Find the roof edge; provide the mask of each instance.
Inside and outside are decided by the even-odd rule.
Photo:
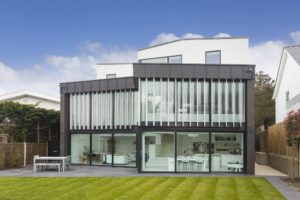
[[[206,40],[223,39],[249,39],[249,36],[241,36],[239,37],[216,37],[200,38],[201,37],[197,38],[180,38],[176,40],[174,40],[167,42],[151,46],[140,49],[138,49],[138,52],[144,50],[160,46],[176,42],[188,40]]]

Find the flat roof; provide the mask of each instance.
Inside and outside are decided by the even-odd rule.
[[[202,38],[182,38],[175,40],[159,44],[143,48],[138,50],[139,51],[145,50],[151,48],[164,45],[176,42],[188,40],[211,40],[226,39],[249,39],[249,37],[247,36],[241,36],[239,37],[218,37]]]

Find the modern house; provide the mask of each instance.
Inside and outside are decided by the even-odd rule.
[[[60,155],[71,155],[71,164],[77,164],[107,166],[137,167],[139,172],[228,172],[254,174],[254,84],[255,66],[248,63],[248,37],[232,37],[228,38],[204,38],[182,39],[145,48],[138,51],[138,63],[97,64],[97,80],[60,83],[61,99],[61,142]]]
[[[42,108],[47,109],[52,109],[58,111],[59,111],[60,107],[60,102],[58,98],[53,97],[46,95],[30,91],[24,90],[20,91],[18,91],[1,95],[0,96],[0,102],[9,101],[17,102],[18,103],[25,104],[38,105],[36,106]]]

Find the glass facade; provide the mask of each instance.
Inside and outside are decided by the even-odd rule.
[[[182,79],[171,80],[165,79],[146,79],[141,81],[141,121],[144,121],[146,125],[151,124],[162,126],[163,122],[168,124],[172,121],[175,125],[190,126],[219,126],[223,127],[228,126],[242,126],[245,121],[245,83],[241,81],[231,81],[221,80],[212,81],[204,80]],[[210,112],[212,116],[211,124],[209,124],[210,116]]]
[[[244,140],[243,133],[235,133],[221,132],[217,133],[213,132],[158,132],[146,132],[142,133],[142,161],[141,159],[142,166],[141,170],[144,171],[189,172],[244,172]],[[175,139],[176,141],[176,147],[175,144]]]
[[[122,133],[120,134],[114,134],[114,155],[113,153],[114,159],[114,166],[128,166],[135,167],[136,165],[136,134],[126,134]]]
[[[89,157],[90,151],[90,135],[88,134],[72,134],[71,137],[71,163],[76,164],[90,164],[90,155]]]
[[[189,171],[202,172],[209,171],[209,133],[197,132],[177,132],[177,171]]]
[[[244,168],[243,160],[244,156],[243,157],[244,152],[243,143],[243,134],[241,133],[212,133],[211,136],[212,146],[211,153],[212,151],[211,159],[212,171],[239,172],[243,172]]]
[[[163,171],[174,172],[175,170],[175,133],[173,132],[146,132],[142,134],[142,171]]]
[[[92,150],[91,154],[92,164],[95,165],[111,165],[112,163],[112,134],[92,134]]]
[[[136,167],[136,133],[102,133],[100,134],[94,133],[92,134],[71,134],[71,163],[74,164],[98,165],[109,166],[117,166]]]

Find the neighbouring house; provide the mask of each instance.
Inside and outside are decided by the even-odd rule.
[[[138,63],[97,64],[97,80],[60,83],[61,101],[61,124],[60,155],[71,155],[71,163],[88,165],[120,167],[135,167],[141,172],[228,172],[254,174],[254,141],[255,137],[254,118],[254,93],[255,65],[248,64],[248,37],[231,37],[227,38],[204,38],[182,39],[145,48],[138,51]]]
[[[9,101],[18,102],[16,103],[26,104],[37,105],[37,107],[48,109],[52,109],[58,111],[60,110],[60,102],[58,98],[53,97],[46,95],[30,91],[22,90],[23,91],[18,91],[1,95],[0,96],[0,102]]]
[[[300,77],[299,79],[300,71],[300,45],[295,45],[291,46],[287,46],[283,48],[282,54],[279,66],[275,84],[275,88],[273,98],[275,101],[276,124],[273,128],[277,129],[276,126],[284,121],[288,113],[292,111],[297,111],[300,107]],[[286,160],[288,156],[280,156],[277,158],[271,159],[276,167],[282,169],[286,168]],[[300,160],[300,149],[298,146],[298,156],[298,160]],[[275,143],[274,141],[269,141],[269,145],[270,144]],[[300,173],[300,162],[299,164],[299,175]],[[283,139],[285,143],[285,138],[283,138]],[[285,169],[286,174],[287,170]],[[277,155],[273,155],[274,157]]]
[[[283,122],[287,115],[291,111],[300,109],[300,77],[299,79],[300,71],[300,45],[293,46],[288,46],[283,48],[283,50],[276,79],[275,88],[273,98],[275,100],[276,110],[276,123]]]

